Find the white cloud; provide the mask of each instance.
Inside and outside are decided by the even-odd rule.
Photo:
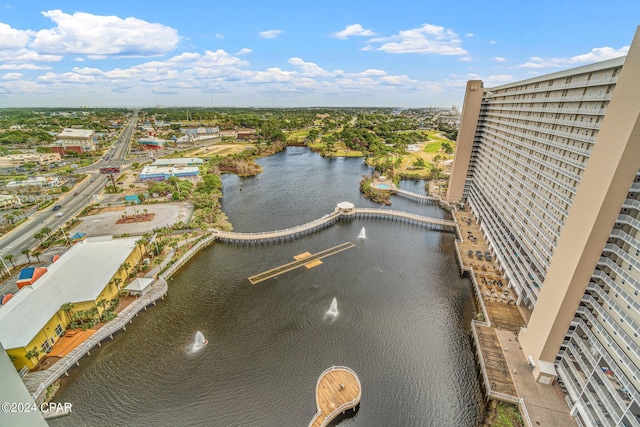
[[[441,26],[437,26],[429,24],[424,24],[419,28],[400,31],[396,36],[371,39],[369,43],[383,43],[375,50],[380,50],[389,53],[417,53],[447,55],[464,55],[469,53],[461,47],[461,42],[457,34],[452,31]],[[372,46],[368,46],[365,50],[370,50]]]
[[[370,37],[375,35],[375,33],[369,29],[364,29],[361,25],[356,23],[356,24],[347,25],[344,30],[332,34],[334,38],[342,39],[346,39],[353,36],[366,36]]]
[[[514,80],[513,76],[509,75],[491,75],[489,76],[483,80],[486,84],[490,86],[492,85],[505,84],[510,82]]]
[[[496,62],[504,62],[508,61],[506,59],[502,57],[497,56],[493,58]]]
[[[52,68],[48,66],[43,66],[39,65],[26,63],[20,64],[16,64],[6,63],[8,64],[4,64],[0,65],[0,70],[48,70]]]
[[[471,33],[467,33],[466,32],[465,37],[474,37],[474,33],[469,32]]]
[[[33,32],[28,30],[26,31],[15,29],[6,24],[0,22],[0,50],[9,49],[17,49],[24,48],[29,40],[33,33]]]
[[[379,81],[381,84],[395,86],[403,86],[417,84],[417,80],[412,79],[405,75],[395,75],[393,76],[385,76],[380,78]]]
[[[78,57],[74,58],[74,61],[77,62],[84,62],[85,60],[85,59],[81,57]]]
[[[215,36],[216,39],[224,39],[224,35],[220,33],[216,33]]]
[[[12,62],[16,63],[31,62],[35,61],[38,62],[56,62],[61,60],[63,56],[57,55],[42,55],[32,50],[24,49],[19,49],[17,50],[0,50],[0,62]]]
[[[497,44],[497,41],[492,40],[488,42],[490,43],[488,44]]]
[[[247,48],[243,48],[234,55],[244,55],[248,54],[252,52],[252,49]]]
[[[300,68],[302,71],[302,75],[313,77],[327,77],[333,75],[333,74],[323,69],[316,64],[312,62],[306,62],[300,58],[293,57],[288,60],[290,64]]]
[[[263,31],[259,33],[260,38],[268,39],[277,38],[283,31],[281,30],[273,29],[271,30]]]
[[[161,24],[151,23],[132,17],[123,19],[116,16],[102,16],[79,12],[70,15],[58,10],[52,10],[41,13],[56,24],[55,28],[41,30],[37,32],[29,47],[39,52],[47,54],[80,54],[91,55],[95,58],[102,58],[110,55],[125,56],[151,56],[167,53],[176,47],[180,39],[175,29]]]
[[[471,62],[472,60],[472,58],[467,56],[463,57],[462,57],[457,61],[462,62]]]
[[[609,47],[595,48],[588,53],[566,58],[551,58],[531,57],[528,62],[527,62],[518,66],[520,67],[527,68],[559,68],[582,64],[593,63],[615,58],[626,55],[629,49],[629,46],[625,46],[617,50]]]
[[[6,73],[0,78],[3,80],[19,80],[22,78],[23,74],[21,73]]]

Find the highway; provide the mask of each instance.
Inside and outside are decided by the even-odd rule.
[[[126,156],[129,150],[129,143],[135,130],[137,119],[137,110],[136,110],[109,152],[95,164],[78,169],[78,173],[88,173],[88,178],[65,194],[55,203],[62,206],[57,212],[52,210],[55,204],[42,211],[34,213],[27,221],[0,238],[0,256],[12,254],[17,260],[26,256],[21,254],[21,250],[34,248],[39,241],[32,236],[44,227],[56,230],[79,212],[93,200],[93,195],[98,195],[102,192],[107,181],[107,175],[99,175],[99,168],[107,166],[124,166],[126,162]],[[74,196],[77,191],[78,195]]]

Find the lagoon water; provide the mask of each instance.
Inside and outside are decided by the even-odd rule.
[[[315,412],[315,384],[322,370],[334,365],[347,365],[356,371],[362,383],[362,400],[358,413],[340,422],[339,426],[474,426],[480,421],[482,401],[469,334],[473,305],[470,282],[459,277],[454,251],[454,236],[402,223],[371,219],[340,223],[302,239],[275,245],[252,247],[215,244],[201,253],[169,282],[169,297],[143,313],[122,333],[80,361],[55,401],[73,403],[72,415],[51,421],[51,425],[126,426],[306,426]],[[257,178],[224,177],[224,210],[237,231],[265,231],[298,225],[332,212],[338,202],[349,201],[358,206],[377,206],[359,196],[358,183],[362,175],[371,172],[359,159],[324,159],[301,148],[288,148],[286,152],[258,161],[266,171]],[[293,255],[322,250],[350,240],[356,247],[323,259],[323,264],[310,270],[301,268],[253,286],[246,277],[294,260]],[[391,208],[444,218],[447,214],[435,206],[423,206],[395,197]],[[189,351],[195,330],[204,333],[209,343],[196,353]],[[325,315],[335,296],[340,314],[329,321]],[[422,183],[402,183],[403,188],[421,193]],[[367,239],[357,239],[361,227],[366,227]]]

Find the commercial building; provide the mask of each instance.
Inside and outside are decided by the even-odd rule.
[[[640,233],[640,36],[637,32],[627,56],[492,88],[484,88],[481,80],[470,81],[467,85],[455,159],[447,196],[448,202],[468,204],[484,232],[506,277],[518,296],[518,303],[533,310],[526,328],[517,337],[537,382],[548,384],[558,379],[566,393],[566,400],[579,425],[597,426],[610,425],[640,426]]]
[[[34,368],[42,354],[47,354],[71,322],[74,313],[95,308],[100,316],[105,306],[99,303],[102,299],[109,301],[118,295],[128,276],[128,272],[140,259],[144,254],[144,249],[137,245],[137,238],[128,238],[114,239],[110,236],[102,236],[87,239],[76,243],[55,262],[49,266],[46,273],[29,285],[23,287],[5,304],[0,309],[0,342],[11,358],[15,367],[21,370],[25,365],[30,369]],[[28,357],[34,348],[39,353],[38,357]],[[72,304],[67,311],[62,307],[68,303]]]
[[[196,166],[158,166],[150,165],[143,168],[138,177],[141,181],[149,180],[160,181],[168,179],[172,177],[183,178],[197,176],[199,173],[199,168]]]
[[[185,126],[180,128],[181,132],[186,135],[197,136],[201,136],[206,135],[211,137],[215,137],[219,135],[220,130],[218,126],[206,126]]]
[[[95,133],[93,130],[83,129],[65,129],[57,134],[57,139],[52,147],[48,147],[54,151],[63,155],[67,152],[83,153],[93,151],[95,148]]]
[[[9,168],[18,167],[28,163],[32,163],[38,165],[47,165],[51,163],[59,162],[61,158],[59,153],[25,153],[21,154],[13,154],[0,157],[0,168]]]
[[[34,177],[28,177],[27,179],[7,182],[4,186],[8,189],[15,189],[21,187],[29,187],[52,188],[57,187],[62,185],[64,183],[56,176],[38,176]]]
[[[158,166],[162,167],[173,166],[196,166],[201,165],[205,162],[199,158],[164,158],[162,159],[158,159],[153,162],[150,166]]]

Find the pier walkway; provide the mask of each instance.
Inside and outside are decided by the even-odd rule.
[[[303,266],[312,264],[313,262],[351,248],[356,246],[351,242],[347,242],[308,256],[303,257],[294,261],[266,271],[256,275],[250,276],[248,279],[251,284],[255,284],[292,270],[296,269]]]
[[[342,366],[334,366],[324,371],[320,376],[317,382],[316,389],[316,400],[317,412],[310,423],[308,427],[322,427],[326,426],[340,414],[344,413],[348,410],[356,408],[360,402],[362,394],[361,385],[356,373],[352,369]]]
[[[354,208],[346,210],[338,208],[332,213],[310,222],[298,226],[280,230],[251,233],[229,232],[213,229],[216,240],[226,243],[247,244],[275,243],[300,238],[332,225],[339,220],[348,220],[358,218],[365,218],[384,219],[404,222],[425,227],[432,230],[455,232],[456,226],[454,221],[430,217],[394,210],[375,208]]]
[[[132,322],[132,318],[140,311],[144,309],[151,304],[155,304],[158,299],[163,299],[167,292],[168,288],[167,282],[163,279],[159,278],[145,295],[138,298],[122,310],[115,319],[105,324],[86,340],[46,370],[30,372],[23,379],[26,387],[33,397],[35,402],[40,403],[45,398],[46,390],[50,385],[68,371],[74,364],[79,365],[79,359],[86,354],[90,354],[90,350],[97,345],[101,346],[101,341],[108,337],[113,339],[113,335],[120,330],[126,330],[126,324]]]
[[[430,196],[426,196],[400,189],[393,185],[392,193],[401,197],[406,198],[415,202],[422,204],[436,204],[440,201],[440,197]]]

